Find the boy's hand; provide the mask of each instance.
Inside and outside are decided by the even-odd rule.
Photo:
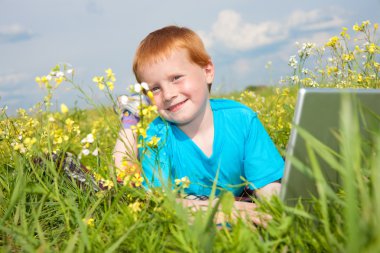
[[[220,210],[215,214],[215,220],[216,224],[220,224],[226,222],[231,219],[236,220],[240,218],[244,219],[249,222],[253,222],[256,226],[257,225],[261,226],[265,228],[267,224],[273,217],[269,215],[256,210],[257,207],[255,203],[238,201],[235,201],[234,204],[233,211],[230,217],[229,217]],[[195,211],[198,210],[207,210],[209,204],[208,200],[197,200],[181,199],[177,199],[177,202],[182,203],[186,207],[188,207]],[[213,200],[213,205],[216,205],[217,199]]]
[[[256,226],[257,225],[264,227],[264,228],[267,227],[268,222],[273,218],[268,214],[263,213],[256,210],[258,206],[254,203],[248,202],[235,201],[234,204],[233,210],[230,218],[234,220],[241,218],[249,222],[253,222]],[[227,222],[229,218],[223,212],[219,211],[216,215],[216,223],[219,224],[225,222]]]
[[[150,104],[149,100],[146,96],[138,94],[134,94],[129,96],[126,95],[122,95],[117,98],[117,106],[113,108],[120,116],[121,114],[121,120],[124,128],[129,128],[134,125],[135,125],[139,122],[140,118],[139,113],[140,109],[140,105],[146,105]]]

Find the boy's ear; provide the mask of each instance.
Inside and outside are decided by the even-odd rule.
[[[213,82],[214,76],[214,66],[211,60],[210,60],[208,64],[204,67],[203,68],[205,72],[207,83],[207,84],[211,84]]]

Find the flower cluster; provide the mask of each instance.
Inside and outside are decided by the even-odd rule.
[[[111,92],[114,88],[114,83],[116,80],[115,75],[110,67],[109,69],[105,70],[106,75],[104,76],[97,76],[93,77],[92,81],[95,82],[100,90],[104,90],[106,86]]]
[[[378,44],[379,40],[376,33],[378,29],[378,24],[374,24],[371,28],[371,22],[367,20],[360,24],[355,24],[352,28],[355,34],[353,40],[348,32],[348,28],[343,27],[339,36],[332,36],[323,46],[318,47],[313,43],[303,43],[301,47],[297,42],[298,49],[298,55],[291,56],[289,60],[289,65],[293,70],[293,74],[280,81],[281,83],[287,83],[298,86],[309,87],[324,87],[328,86],[341,87],[349,87],[380,88],[380,65],[379,61],[380,47]],[[306,66],[314,66],[311,70]]]

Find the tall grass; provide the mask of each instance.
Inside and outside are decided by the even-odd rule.
[[[62,173],[61,169],[46,157],[38,163],[32,158],[41,154],[41,150],[33,150],[31,157],[10,149],[1,153],[0,196],[0,244],[3,252],[51,252],[179,252],[241,252],[246,251],[259,252],[373,252],[380,247],[380,230],[379,226],[380,212],[380,180],[379,169],[380,135],[375,132],[370,140],[364,140],[358,131],[359,119],[355,110],[349,103],[342,106],[341,151],[338,156],[328,152],[319,141],[304,132],[312,162],[310,169],[318,179],[319,198],[313,202],[315,212],[311,213],[305,210],[301,204],[295,208],[285,206],[277,197],[267,202],[257,201],[262,211],[271,214],[273,218],[266,228],[254,225],[241,219],[231,223],[232,228],[226,227],[217,228],[212,221],[217,210],[210,206],[207,212],[187,210],[175,201],[175,196],[169,191],[148,193],[140,189],[116,184],[111,190],[96,192],[92,188],[81,187]],[[317,155],[325,158],[327,163],[336,168],[341,174],[343,181],[342,189],[337,193],[331,190],[321,175]]]

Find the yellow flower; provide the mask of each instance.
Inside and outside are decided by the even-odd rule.
[[[353,27],[353,30],[356,31],[361,31],[361,27],[356,23]]]
[[[129,203],[128,207],[131,208],[132,212],[136,213],[140,211],[141,211],[141,203],[138,201],[135,202],[130,204]]]
[[[92,218],[89,218],[81,220],[88,226],[90,227],[94,227],[94,219]]]
[[[110,67],[109,69],[108,69],[105,71],[107,75],[107,79],[113,82],[117,81],[116,80],[115,75]]]
[[[153,101],[153,92],[149,90],[147,93],[148,98],[152,101]]]
[[[97,83],[98,86],[100,90],[103,90],[105,88],[104,81],[104,77],[102,76],[96,76],[91,80],[96,83]]]
[[[49,81],[47,77],[45,76],[41,76],[43,77],[36,77],[35,80],[39,85],[41,88],[42,86],[43,85],[46,87],[48,87],[49,83]]]
[[[68,113],[69,110],[67,106],[63,103],[62,103],[60,107],[62,113],[64,114]]]
[[[190,183],[191,183],[188,177],[186,176],[184,177],[183,177],[180,179],[175,179],[175,183],[178,187],[179,186],[181,185],[185,190],[185,188],[189,188]]]
[[[144,181],[143,177],[139,174],[141,173],[135,173],[133,178],[132,179],[132,183],[134,183],[134,186],[137,187],[141,186],[143,181]]]
[[[103,183],[103,187],[106,187],[110,189],[113,187],[114,187],[114,185],[113,181],[109,180],[104,180]]]
[[[364,27],[369,25],[370,23],[370,21],[368,20],[364,21],[363,21],[361,26]]]
[[[114,89],[114,83],[110,81],[106,82],[106,83],[108,87],[111,91]]]
[[[374,25],[374,30],[376,31],[378,29],[379,25],[380,24],[376,23]]]
[[[373,43],[372,43],[368,45],[367,44],[367,49],[370,54],[374,54],[376,50],[377,46]]]
[[[64,76],[60,76],[60,77],[55,78],[55,80],[57,87],[62,83],[63,80],[64,82]]]
[[[335,48],[338,44],[339,42],[339,38],[337,36],[333,36],[335,37],[330,38],[329,42],[328,42],[325,44],[326,46]]]
[[[150,141],[148,141],[147,145],[152,148],[157,148],[158,144],[158,143],[160,140],[160,138],[155,136],[153,136]]]
[[[360,74],[358,74],[357,82],[360,83],[363,81],[363,76]]]

